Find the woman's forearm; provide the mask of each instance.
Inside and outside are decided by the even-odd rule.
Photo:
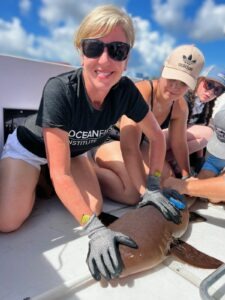
[[[165,187],[174,189],[178,191],[179,193],[184,194],[191,196],[204,198],[208,199],[211,203],[225,202],[225,175],[222,175],[222,176],[204,179],[191,178],[186,180],[183,180],[172,177],[170,177],[164,180],[163,185]]]
[[[186,176],[190,174],[190,166],[188,149],[187,145],[185,142],[175,146],[170,147],[174,155],[174,157],[181,171],[182,176]]]
[[[124,162],[128,173],[130,178],[137,190],[141,195],[143,194],[146,188],[146,176],[143,161],[142,155],[140,151],[141,150],[138,150],[134,152],[132,151],[124,151],[123,156]]]
[[[183,181],[183,193],[192,196],[200,197],[204,198],[208,198],[210,202],[217,203],[223,201],[225,201],[225,177],[223,174],[222,176],[211,178],[206,179],[190,180]]]
[[[93,213],[88,205],[84,199],[79,189],[75,183],[72,177],[72,176],[67,175],[63,175],[61,176],[57,176],[56,178],[52,178],[53,184],[57,195],[64,205],[79,223],[81,222],[82,216],[85,214],[90,215],[94,214]]]

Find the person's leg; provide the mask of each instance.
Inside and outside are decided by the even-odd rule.
[[[210,127],[202,125],[192,125],[187,128],[187,140],[189,152],[189,154],[191,154],[195,152],[200,151],[205,148],[209,140],[213,133],[213,131]],[[168,137],[168,129],[163,129],[163,131],[166,141],[167,147],[167,151],[170,150],[170,143]]]
[[[198,179],[204,179],[211,178],[216,176],[215,172],[214,172],[210,170],[205,169],[201,169],[201,170],[198,175],[198,177],[197,175]]]
[[[190,155],[195,153],[195,164],[194,162],[196,172],[199,172],[204,160],[203,158],[204,156],[204,151],[203,151],[207,144],[213,132],[213,131],[210,127],[202,125],[192,125],[187,128],[187,141],[189,152]],[[172,168],[175,173],[179,173],[179,169],[176,165],[176,161],[175,160],[172,152],[170,148],[170,144],[168,138],[168,129],[164,129],[163,131],[165,136],[167,146],[167,150],[166,159],[173,168]]]
[[[198,176],[199,179],[203,179],[215,177],[220,175],[225,166],[225,160],[219,158],[213,155],[208,152],[206,152],[206,156],[204,164]]]
[[[139,202],[139,195],[137,191],[132,183],[125,167],[125,166],[120,148],[120,142],[115,141],[101,145],[98,149],[95,154],[93,165],[99,181],[103,195],[113,200],[123,203],[133,205]]]
[[[190,162],[196,173],[199,173],[201,169],[204,162],[204,157],[206,146],[209,140],[212,135],[213,131],[210,127],[202,125],[193,125],[187,128],[187,138],[190,156]]]
[[[38,181],[40,171],[35,167],[28,163],[19,159],[5,158],[0,161],[0,231],[4,232],[8,232],[13,231],[19,228],[30,214],[34,204],[35,198],[35,191],[36,185]]]
[[[146,142],[143,142],[141,145],[141,151],[143,159],[144,166],[146,175],[146,177],[149,173],[148,160],[149,162],[149,146],[150,144]],[[169,163],[165,160],[162,172],[162,176],[161,177],[162,181],[171,176],[175,176],[174,172]]]
[[[193,125],[187,128],[187,139],[189,151],[190,155],[191,154],[195,152],[200,151],[205,148],[209,140],[213,133],[213,131],[210,127],[202,125]]]

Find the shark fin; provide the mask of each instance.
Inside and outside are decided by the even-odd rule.
[[[195,212],[191,211],[189,213],[189,221],[192,222],[204,222],[208,220],[204,217]]]
[[[184,262],[193,266],[206,269],[216,269],[221,266],[223,262],[200,251],[183,241],[179,239],[174,239],[174,240],[171,245],[170,252],[170,254]]]

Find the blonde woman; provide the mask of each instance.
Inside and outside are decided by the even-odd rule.
[[[102,144],[107,138],[112,126],[122,115],[126,115],[139,124],[145,134],[152,142],[152,151],[149,157],[151,161],[151,172],[161,172],[165,155],[165,144],[163,135],[158,124],[143,98],[131,80],[121,76],[128,63],[129,53],[134,43],[134,30],[131,18],[121,10],[112,5],[98,6],[83,20],[76,34],[75,45],[80,52],[82,68],[49,79],[44,88],[38,113],[30,118],[9,137],[4,148],[0,164],[0,231],[7,232],[13,231],[19,228],[30,214],[35,200],[35,190],[40,172],[40,165],[48,164],[51,178],[57,195],[68,210],[73,216],[84,228],[90,239],[87,263],[93,277],[98,281],[102,276],[108,280],[119,275],[123,267],[118,246],[118,242],[130,247],[136,247],[135,242],[122,234],[108,229],[103,225],[98,217],[102,209],[102,196],[95,172],[86,154],[88,150]],[[169,219],[180,223],[181,213],[158,191],[159,198],[164,204],[163,214]]]

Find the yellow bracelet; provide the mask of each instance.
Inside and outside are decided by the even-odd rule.
[[[153,175],[153,176],[157,177],[161,177],[161,172],[159,171],[155,171]]]
[[[83,214],[80,222],[82,226],[84,225],[90,220],[91,216],[87,214]]]

